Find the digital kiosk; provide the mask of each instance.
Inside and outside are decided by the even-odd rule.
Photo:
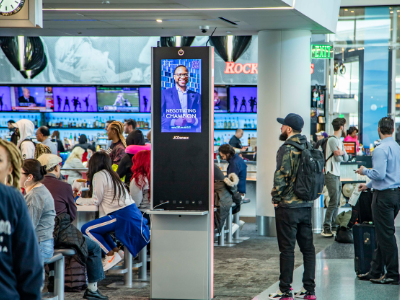
[[[212,47],[160,47],[152,49],[152,117],[151,208],[151,299],[213,299],[213,241],[214,237],[213,214],[214,209],[213,196],[213,104],[213,70],[214,52]]]

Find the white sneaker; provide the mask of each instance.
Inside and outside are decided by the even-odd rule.
[[[269,294],[269,299],[274,299],[272,300],[276,299],[280,299],[281,298],[283,294],[280,290],[279,288],[278,291],[275,293],[273,293]]]
[[[241,231],[245,223],[244,221],[240,220],[239,221],[239,230]]]
[[[233,234],[239,229],[239,225],[234,223],[232,223],[232,234]]]
[[[305,296],[307,291],[303,288],[305,287],[302,287],[300,291],[296,292],[294,296],[296,298],[304,299]]]
[[[124,251],[120,249],[118,252],[118,253],[122,260],[123,258],[124,260]]]
[[[122,259],[118,253],[114,253],[114,255],[112,256],[108,256],[106,255],[105,259],[103,261],[103,270],[106,271],[107,271],[120,262]]]

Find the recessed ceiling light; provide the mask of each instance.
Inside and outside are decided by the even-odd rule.
[[[156,22],[160,23],[164,22],[160,19],[157,19]]]
[[[226,33],[231,33],[231,31],[227,31]]]
[[[348,9],[344,9],[344,11],[348,11]]]
[[[351,13],[354,13],[354,11],[351,11]]]

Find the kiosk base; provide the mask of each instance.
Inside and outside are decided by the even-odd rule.
[[[212,299],[212,264],[213,236],[211,236],[211,216],[206,212],[201,211],[197,212],[169,211],[151,211],[152,230],[151,235],[151,299]]]

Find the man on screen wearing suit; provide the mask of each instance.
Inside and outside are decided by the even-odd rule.
[[[187,85],[189,81],[189,70],[184,65],[180,65],[175,68],[174,75],[175,86],[171,88],[163,90],[161,95],[162,115],[162,128],[167,131],[182,132],[195,132],[201,125],[201,95],[188,89]],[[188,116],[178,117],[178,115],[182,115],[184,114]],[[169,110],[176,110],[173,112],[169,112]],[[178,128],[180,127],[189,127],[187,128]],[[174,117],[170,116],[174,114]],[[191,111],[186,111],[187,110],[193,110]]]
[[[20,107],[21,106],[36,106],[35,98],[31,96],[30,97],[30,93],[29,89],[25,88],[22,89],[23,93],[23,96],[20,96],[18,99]]]

